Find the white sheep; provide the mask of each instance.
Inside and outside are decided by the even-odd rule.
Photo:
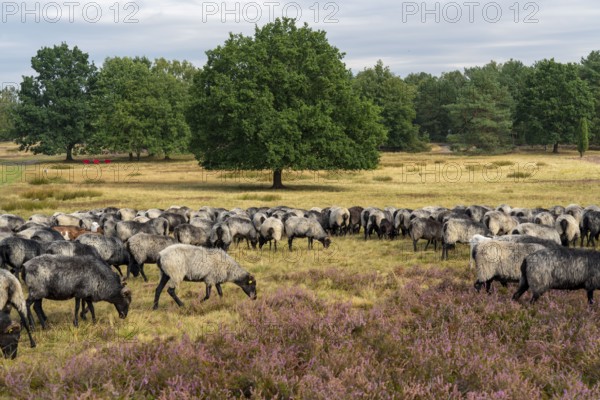
[[[26,329],[30,340],[30,345],[32,348],[36,346],[35,342],[31,334],[30,325],[26,317],[27,313],[27,308],[21,285],[18,279],[11,273],[8,270],[0,269],[0,310],[4,310],[9,305],[15,308],[20,316],[21,322]]]

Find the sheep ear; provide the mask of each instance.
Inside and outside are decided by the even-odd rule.
[[[131,296],[131,289],[129,287],[125,287],[121,290],[121,294],[124,296]]]
[[[8,333],[7,334],[20,332],[21,328],[20,324],[14,321],[12,321],[10,325],[5,328],[4,333]]]
[[[122,286],[126,287],[125,286],[127,285],[127,281],[123,279],[121,281]]]

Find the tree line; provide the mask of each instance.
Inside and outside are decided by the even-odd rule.
[[[579,63],[561,63],[549,58],[528,66],[516,60],[447,72],[437,76],[422,72],[399,77],[381,62],[354,74],[343,63],[344,53],[328,43],[326,32],[296,25],[295,20],[279,19],[255,30],[254,36],[231,34],[223,44],[207,52],[207,62],[201,69],[186,61],[132,57],[110,57],[98,68],[81,49],[63,44],[40,49],[30,62],[36,76],[25,76],[18,90],[5,87],[0,93],[0,138],[15,141],[24,149],[43,154],[66,154],[66,160],[72,160],[74,153],[124,152],[137,159],[145,152],[167,158],[174,154],[193,153],[204,168],[272,169],[280,187],[281,171],[285,169],[363,169],[377,166],[379,148],[414,152],[427,150],[430,142],[448,142],[457,150],[487,153],[507,151],[517,145],[547,145],[558,151],[559,144],[577,144],[582,155],[589,143],[600,144],[600,51],[593,51]]]

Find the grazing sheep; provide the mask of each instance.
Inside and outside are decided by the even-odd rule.
[[[0,267],[6,268],[6,265],[10,266],[12,270],[16,272],[20,271],[25,262],[44,253],[45,249],[44,245],[34,240],[17,237],[9,237],[0,241]]]
[[[499,281],[504,287],[509,282],[519,282],[521,275],[521,265],[525,257],[539,250],[547,249],[545,246],[538,244],[491,240],[480,243],[473,248],[472,253],[472,257],[475,262],[477,278],[474,286],[478,293],[483,285],[490,294],[491,284],[494,280]]]
[[[20,317],[22,325],[26,328],[30,342],[32,348],[36,346],[34,339],[32,338],[30,326],[26,317],[27,313],[26,304],[21,285],[18,279],[13,274],[6,270],[0,268],[0,310],[6,310],[8,304],[17,310]]]
[[[262,212],[256,212],[252,217],[252,222],[256,230],[259,231],[262,224],[268,218],[269,218],[266,213]]]
[[[334,207],[329,210],[329,227],[332,235],[343,235],[347,233],[349,227],[350,219],[350,213],[347,208],[339,207]]]
[[[173,232],[174,229],[178,226],[182,224],[187,223],[187,219],[185,216],[178,213],[169,212],[165,212],[160,215],[160,216],[168,221],[168,228],[169,232]]]
[[[137,215],[137,210],[130,208],[122,208],[117,211],[116,216],[119,220],[124,221],[129,221],[134,219]]]
[[[20,324],[11,320],[9,313],[3,310],[0,310],[0,348],[5,358],[15,359],[17,355],[19,339],[20,338],[21,328]]]
[[[525,208],[513,208],[510,214],[510,215],[526,221],[527,222],[533,222],[533,213],[531,209]]]
[[[125,242],[132,236],[141,232],[150,234],[165,235],[168,233],[168,221],[163,218],[156,218],[144,223],[133,221],[122,221],[117,224],[116,229],[117,237]]]
[[[46,242],[50,242],[58,240],[64,240],[63,236],[55,230],[51,228],[30,228],[25,230],[18,233],[17,236],[28,239],[33,239],[39,241]]]
[[[584,238],[587,238],[587,247],[591,243],[595,248],[595,240],[598,240],[600,233],[600,212],[596,211],[589,211],[584,214],[582,221],[581,236],[581,245],[583,248],[583,242]]]
[[[139,274],[138,266],[131,262],[131,257],[124,244],[118,237],[106,237],[101,235],[91,234],[85,234],[78,237],[75,241],[93,247],[97,252],[102,260],[111,265],[117,270],[120,276],[123,276],[120,266],[125,264],[127,267],[127,278],[130,272],[133,273],[134,277]]]
[[[17,228],[25,223],[24,219],[16,215],[10,214],[2,214],[4,215],[0,215],[0,227],[7,227],[13,231],[15,231]]]
[[[471,205],[466,209],[465,214],[470,217],[473,221],[478,222],[483,222],[483,218],[486,212],[491,211],[491,208],[486,206],[475,205]]]
[[[74,240],[80,236],[84,234],[94,234],[103,235],[103,231],[95,221],[93,223],[90,230],[73,226],[55,226],[51,228],[60,233],[63,238],[67,241]]]
[[[469,261],[469,268],[472,269],[473,265],[473,253],[476,246],[480,243],[486,242],[489,241],[494,240],[494,238],[476,234],[471,239],[469,243],[470,244]]]
[[[70,226],[83,227],[83,221],[79,218],[75,216],[62,213],[57,213],[51,217],[51,226]]]
[[[381,221],[386,218],[386,214],[382,210],[373,208],[369,210],[368,216],[368,220],[365,226],[365,239],[366,241],[373,231],[378,232]]]
[[[165,211],[161,209],[147,209],[143,216],[145,216],[150,219],[155,219],[160,217],[160,215]]]
[[[8,237],[12,237],[15,236],[13,231],[6,227],[2,227],[4,228],[0,228],[0,241]]]
[[[433,240],[434,246],[434,250],[437,250],[437,242],[442,240],[442,223],[439,222],[430,218],[415,218],[410,223],[408,233],[413,242],[413,248],[416,253],[417,249],[417,243],[419,239],[426,239],[427,243],[425,249],[425,251]]]
[[[98,251],[94,247],[80,242],[58,241],[49,244],[45,250],[45,254],[60,255],[72,257],[75,256],[93,256],[102,259]]]
[[[256,279],[245,270],[230,256],[221,249],[209,249],[183,244],[176,244],[160,252],[158,264],[161,275],[160,281],[156,289],[153,309],[157,309],[160,295],[164,287],[168,284],[167,291],[179,307],[184,306],[174,291],[181,281],[205,282],[206,288],[206,294],[202,301],[209,300],[212,286],[216,287],[218,294],[222,297],[221,283],[232,282],[241,287],[244,292],[252,299],[256,299],[257,295],[256,286]]]
[[[494,210],[499,211],[500,211],[507,215],[511,215],[510,214],[512,210],[512,209],[509,205],[505,204],[501,204],[503,205],[500,205]]]
[[[397,235],[392,223],[386,218],[384,218],[380,223],[378,228],[377,230],[378,238],[381,239],[386,237],[391,240],[395,238]]]
[[[126,247],[131,256],[131,263],[136,265],[145,281],[148,281],[143,268],[145,263],[157,263],[159,252],[169,246],[177,243],[176,239],[167,236],[142,233],[138,233],[130,238],[126,243]]]
[[[33,214],[27,221],[50,227],[51,223],[51,217],[41,214]]]
[[[308,238],[308,248],[313,249],[313,240],[316,240],[322,243],[325,248],[328,248],[331,242],[326,233],[318,222],[302,217],[290,217],[284,222],[285,233],[288,238],[288,243],[289,249],[291,252],[293,239],[297,237],[302,238]]]
[[[564,214],[565,212],[565,207],[557,205],[551,207],[550,208],[548,211],[549,212],[556,218],[560,215]]]
[[[560,236],[558,232],[555,228],[551,227],[547,227],[542,225],[538,225],[533,223],[523,223],[518,225],[512,230],[512,234],[519,234],[533,236],[537,237],[542,238],[556,242],[557,244],[561,244]]]
[[[574,247],[581,234],[579,224],[573,216],[566,214],[560,216],[556,219],[555,228],[559,235],[562,245],[568,247],[570,243]]]
[[[229,228],[231,236],[233,240],[237,240],[238,244],[242,239],[245,239],[249,248],[251,243],[252,248],[256,248],[258,240],[258,233],[251,220],[248,218],[236,216],[231,216],[226,222]]]
[[[408,233],[408,228],[410,224],[410,215],[413,210],[409,209],[399,209],[396,213],[394,220],[394,226],[397,232],[401,232],[404,238]]]
[[[210,247],[215,247],[220,248],[227,251],[232,242],[232,236],[229,227],[226,222],[218,222],[213,225],[210,232],[209,241]]]
[[[131,300],[131,291],[121,281],[118,275],[101,259],[91,256],[81,256],[69,257],[58,255],[42,255],[31,260],[24,264],[25,276],[25,281],[29,289],[27,301],[27,311],[30,322],[34,319],[29,309],[32,304],[43,329],[45,329],[47,320],[41,304],[44,298],[54,300],[82,299],[87,302],[94,321],[95,321],[95,314],[92,302],[107,301],[115,305],[120,318],[126,318]],[[78,324],[79,301],[76,301],[75,307],[74,326]]]
[[[356,234],[360,232],[361,223],[360,222],[360,216],[363,210],[364,210],[363,207],[357,206],[353,206],[348,209],[349,213],[350,213],[349,226],[349,232],[352,234]]]
[[[275,251],[277,251],[277,244],[282,238],[284,230],[284,225],[282,221],[277,218],[273,217],[269,217],[262,223],[260,229],[259,234],[259,248],[262,249],[263,245],[268,241],[271,249],[271,241],[275,241],[274,242]]]
[[[548,212],[540,212],[534,216],[533,222],[540,225],[543,225],[551,227],[555,225],[555,221],[556,219],[554,215],[552,213]]]
[[[583,249],[574,249],[562,247],[556,247],[539,251],[526,257],[522,264],[520,286],[513,296],[513,300],[518,300],[527,290],[531,290],[532,294],[531,303],[535,303],[542,294],[551,289],[566,290],[584,289],[587,293],[588,304],[593,304],[593,290],[600,288],[600,253],[593,250]]]
[[[464,219],[451,219],[442,225],[442,259],[448,259],[448,248],[457,243],[470,243],[472,237],[477,234],[484,236],[491,236],[489,229],[484,224]]]
[[[506,214],[500,211],[490,211],[485,214],[483,218],[483,222],[489,229],[491,234],[495,236],[508,233],[512,231],[519,223],[514,217]]]
[[[574,217],[579,225],[581,225],[584,214],[584,209],[580,206],[576,204],[572,204],[565,207],[565,213]]]
[[[174,231],[174,237],[178,243],[186,244],[190,244],[198,246],[204,246],[208,247],[209,245],[210,232],[212,227],[212,222],[209,221],[210,225],[205,228],[198,227],[190,224],[182,224],[176,227]]]

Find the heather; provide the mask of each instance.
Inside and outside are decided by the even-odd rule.
[[[326,280],[338,290],[360,293],[366,283],[382,294],[373,305],[354,306],[349,302],[339,302],[322,299],[310,290],[294,286],[283,286],[254,302],[243,301],[233,305],[236,321],[194,334],[180,326],[181,334],[169,337],[97,344],[82,352],[62,360],[50,359],[33,364],[4,364],[0,380],[6,396],[18,398],[62,398],[76,396],[82,398],[281,398],[339,399],[434,398],[600,398],[600,346],[595,306],[588,309],[583,292],[563,293],[551,292],[534,307],[509,300],[512,289],[499,288],[491,296],[474,292],[469,271],[446,267],[398,267],[387,274],[355,274],[333,267],[320,271],[292,272],[290,278],[318,285]]]

